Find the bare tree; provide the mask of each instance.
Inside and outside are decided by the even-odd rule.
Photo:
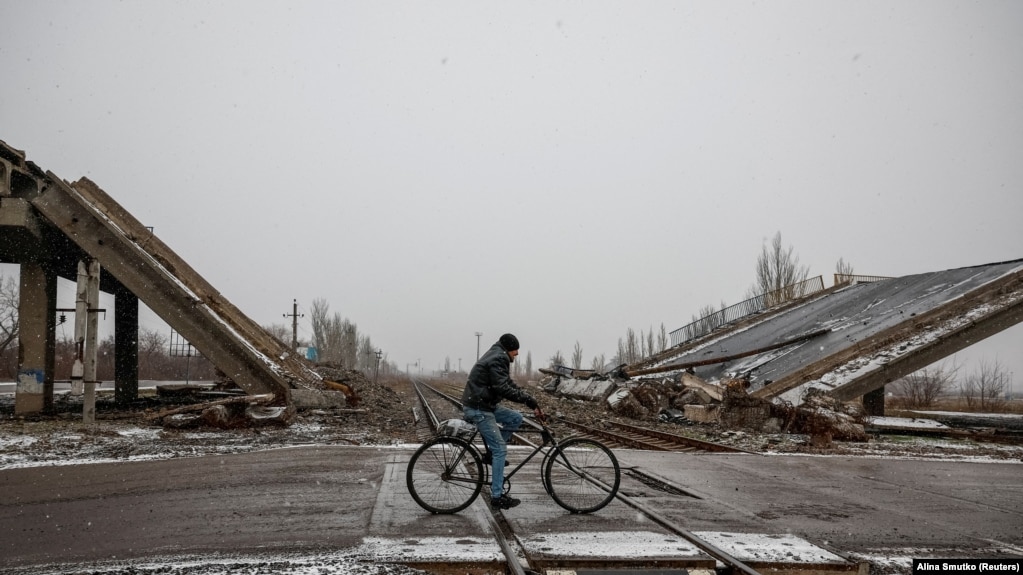
[[[668,347],[669,341],[666,329],[665,324],[662,322],[658,336],[658,352],[666,350]]]
[[[340,326],[341,334],[341,357],[342,365],[357,369],[358,361],[359,338],[356,325],[346,318],[342,318],[335,312],[335,324]]]
[[[290,327],[280,323],[271,324],[262,326],[265,331],[272,336],[284,344],[285,344],[285,347],[289,347],[292,339],[292,331]]]
[[[719,326],[722,322],[721,315],[713,305],[706,305],[699,309],[697,313],[692,316],[692,322],[694,325],[694,333],[703,334],[709,333]]]
[[[19,291],[17,283],[14,278],[0,274],[0,364],[12,379],[17,369],[16,344],[19,333],[19,318],[18,314],[19,296]]]
[[[782,247],[782,237],[780,231],[773,237],[770,247],[764,244],[756,266],[756,288],[760,293],[765,294],[768,306],[776,305],[793,299],[794,295],[790,287],[806,279],[809,273],[809,267],[799,265],[799,258],[793,253],[794,249],[791,245],[786,249]]]
[[[639,340],[635,332],[632,328],[628,328],[626,335],[625,348],[627,363],[635,363],[640,359]]]
[[[140,327],[138,339],[139,379],[158,379],[167,372],[168,366],[169,350],[168,346],[169,338],[158,331]]]
[[[318,361],[340,363],[340,334],[333,329],[332,320],[329,314],[329,304],[324,298],[316,298],[311,302],[310,313],[310,320],[312,329],[313,345],[317,350]]]
[[[549,363],[550,367],[559,366],[559,365],[563,366],[566,363],[562,354],[560,350],[558,350],[549,359]]]
[[[526,358],[525,371],[525,375],[526,379],[532,378],[533,374],[532,363],[531,352],[527,351]]]
[[[583,350],[579,342],[576,340],[572,356],[572,367],[577,370],[581,368],[583,357]]]
[[[365,373],[372,374],[377,360],[374,348],[370,336],[358,336],[358,353],[354,364],[354,368]]]
[[[979,368],[977,372],[966,377],[960,387],[961,393],[968,406],[972,409],[978,409],[984,411],[1000,411],[1005,405],[1005,393],[1008,388],[1010,377],[1000,362],[996,359],[992,363],[981,359]]]
[[[323,362],[340,364],[352,369],[358,369],[359,339],[356,325],[336,312],[329,314],[329,304],[322,298],[313,299],[310,310],[310,317],[313,334],[313,346],[317,349],[319,360]]]
[[[835,273],[839,275],[854,275],[854,269],[851,263],[845,262],[841,256],[836,264]]]
[[[950,366],[943,364],[928,367],[908,375],[893,382],[893,391],[902,397],[906,407],[914,409],[931,407],[938,398],[952,389],[959,369],[958,365],[954,363]]]

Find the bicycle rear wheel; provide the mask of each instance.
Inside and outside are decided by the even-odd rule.
[[[423,444],[413,455],[408,464],[406,475],[407,488],[415,501],[422,507],[432,513],[450,514],[463,510],[475,500],[481,491],[484,481],[483,467],[479,453],[465,441],[452,437],[438,437]]]
[[[594,440],[580,437],[566,440],[548,457],[544,474],[546,485],[552,498],[562,507],[573,513],[588,513],[596,511],[607,505],[616,496],[620,483],[620,469],[616,457],[606,446]]]

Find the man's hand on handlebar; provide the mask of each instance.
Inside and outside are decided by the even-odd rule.
[[[538,405],[534,410],[534,416],[536,420],[542,423],[546,423],[546,415]]]

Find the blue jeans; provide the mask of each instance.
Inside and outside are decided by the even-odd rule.
[[[506,446],[513,433],[518,430],[523,420],[522,414],[517,411],[497,405],[493,412],[467,407],[463,408],[465,419],[475,424],[492,454],[491,474],[492,478],[491,487],[493,500],[499,498],[503,493],[504,472],[507,450]]]

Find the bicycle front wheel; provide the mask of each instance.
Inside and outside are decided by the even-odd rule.
[[[620,469],[616,458],[609,448],[597,441],[580,437],[566,440],[548,457],[544,477],[551,496],[561,507],[573,513],[588,513],[596,511],[607,505],[616,496],[620,482]]]
[[[464,441],[453,437],[438,437],[423,444],[413,455],[407,467],[406,482],[410,494],[419,505],[432,513],[450,514],[463,510],[475,500],[481,491],[484,480],[483,467],[480,456],[477,451]]]

